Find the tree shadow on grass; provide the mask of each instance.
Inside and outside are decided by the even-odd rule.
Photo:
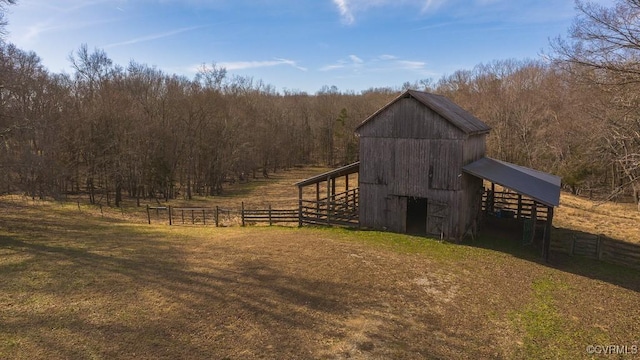
[[[100,254],[94,249],[81,249],[43,243],[37,244],[3,235],[0,239],[0,248],[29,255],[22,263],[0,266],[0,277],[17,281],[33,276],[42,276],[42,280],[27,280],[17,287],[16,298],[11,299],[11,288],[5,294],[5,302],[16,303],[19,297],[42,302],[41,307],[51,308],[51,312],[41,313],[34,309],[14,312],[3,317],[4,331],[29,339],[56,356],[73,358],[84,352],[75,345],[78,340],[95,347],[95,351],[107,357],[134,357],[135,353],[151,357],[178,358],[190,357],[201,358],[239,356],[242,349],[251,358],[251,352],[270,352],[254,342],[260,341],[270,345],[274,354],[295,354],[306,351],[303,339],[295,339],[297,333],[323,328],[321,324],[314,320],[314,315],[347,311],[339,300],[347,293],[344,285],[289,276],[259,261],[243,262],[222,268],[205,267],[198,270],[187,269],[184,262],[176,259],[184,255],[171,248],[156,248],[152,240],[145,245],[148,252],[145,256],[133,256],[114,253]],[[91,297],[93,305],[74,311],[68,308],[66,302],[83,302],[82,297]],[[93,342],[93,339],[111,338],[110,344]],[[161,349],[156,349],[154,338],[162,341]],[[289,330],[270,332],[271,327]],[[92,314],[104,319],[91,321]],[[159,308],[146,309],[155,303]],[[71,336],[60,337],[64,333]]]
[[[565,253],[557,251],[550,251],[548,262],[543,260],[540,242],[528,244],[523,243],[521,229],[510,229],[492,227],[483,229],[475,241],[467,241],[466,245],[493,250],[509,254],[519,258],[557,269],[566,272],[602,281],[634,291],[640,292],[640,270],[583,256],[570,256]],[[551,234],[553,243],[565,243],[574,236],[584,237],[589,236],[593,237],[598,235],[562,228],[553,228]]]
[[[469,354],[468,342],[483,342],[472,335],[462,338],[458,332],[449,330],[441,318],[426,309],[424,296],[417,296],[407,303],[397,302],[399,308],[415,307],[414,316],[402,316],[393,307],[378,300],[379,293],[384,290],[384,302],[398,301],[395,292],[379,287],[375,278],[365,281],[351,281],[350,275],[337,270],[335,278],[321,272],[331,268],[320,253],[318,259],[265,255],[262,250],[278,252],[268,247],[255,249],[232,241],[212,241],[185,236],[185,231],[177,230],[174,236],[149,227],[92,219],[79,223],[73,219],[41,219],[24,225],[17,219],[1,219],[0,226],[16,230],[0,235],[0,287],[4,290],[0,296],[0,323],[0,355],[17,358],[227,358],[332,358],[356,355],[375,358],[447,358],[454,354]],[[435,330],[445,334],[447,340],[431,337]],[[354,329],[344,325],[348,319]]]

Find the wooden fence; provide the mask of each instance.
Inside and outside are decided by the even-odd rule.
[[[248,223],[267,223],[271,225],[278,223],[299,223],[299,214],[298,210],[292,209],[272,209],[270,204],[267,209],[248,210],[244,208],[244,203],[242,203],[241,216],[242,226],[244,226]]]
[[[640,269],[640,244],[635,244],[609,238],[603,235],[597,235],[582,233],[578,234],[572,234],[570,237],[562,239],[552,239],[551,244],[551,250],[554,251],[568,254],[572,256],[581,256],[595,259],[606,262],[625,266]]]
[[[314,200],[299,200],[299,225],[307,224],[314,225],[335,225],[351,227],[355,227],[359,226],[359,209],[358,211],[359,196],[358,187],[350,190],[330,196],[331,197]]]
[[[151,224],[152,220],[164,221],[168,221],[169,225],[185,224],[200,225],[206,225],[208,224],[217,226],[243,225],[261,223],[266,223],[270,225],[282,223],[299,223],[299,211],[295,209],[272,209],[270,205],[265,209],[246,209],[244,203],[241,203],[240,209],[229,209],[218,207],[182,207],[162,206],[154,207],[147,205],[147,216],[148,224]]]
[[[519,219],[524,218],[532,218],[535,212],[535,217],[539,220],[546,221],[548,214],[547,206],[537,203],[533,200],[513,192],[486,191],[483,193],[482,204],[483,211],[493,213],[501,217],[507,217]]]
[[[330,197],[313,201],[300,199],[298,209],[274,209],[269,205],[267,209],[247,209],[242,201],[240,210],[225,209],[218,207],[152,207],[147,204],[147,220],[150,225],[153,218],[157,220],[168,221],[169,225],[180,224],[211,224],[217,226],[235,225],[239,224],[243,226],[248,224],[265,223],[269,225],[287,223],[296,223],[300,226],[307,224],[312,225],[333,225],[353,227],[359,226],[358,197],[358,189],[354,188],[345,192],[336,194]]]

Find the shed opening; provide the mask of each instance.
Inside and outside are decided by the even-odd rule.
[[[406,231],[408,234],[419,235],[427,235],[427,199],[423,198],[409,197],[407,199],[406,222]]]

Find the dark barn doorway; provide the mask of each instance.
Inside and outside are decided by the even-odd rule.
[[[408,197],[407,200],[406,223],[406,233],[410,234],[419,235],[427,235],[427,198],[422,198]]]

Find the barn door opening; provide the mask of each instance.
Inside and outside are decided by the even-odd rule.
[[[418,235],[427,235],[427,199],[423,198],[419,198],[409,197],[407,200],[406,223],[406,233]]]

